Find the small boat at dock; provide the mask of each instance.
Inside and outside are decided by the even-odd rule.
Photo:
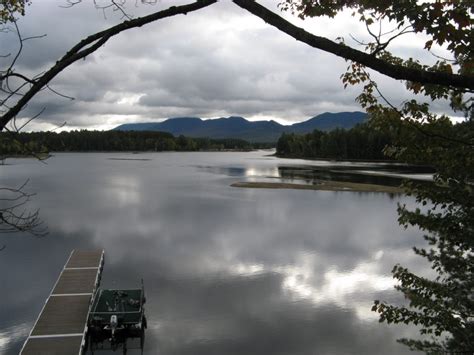
[[[129,347],[128,339],[139,339],[139,348],[143,351],[145,331],[147,324],[144,309],[144,305],[146,301],[144,288],[142,283],[142,287],[138,289],[98,289],[95,296],[89,315],[88,324],[88,332],[90,349],[93,354],[95,350],[110,349],[115,351],[122,347],[123,354],[126,354],[128,349],[136,349],[136,346]]]

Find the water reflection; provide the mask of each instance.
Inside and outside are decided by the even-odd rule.
[[[131,205],[136,205],[140,203],[140,196],[137,185],[138,181],[132,177],[128,176],[111,176],[104,185],[104,194],[108,196],[110,200],[116,200],[112,201],[122,206]]]
[[[322,180],[375,184],[393,186],[399,186],[404,179],[413,179],[426,181],[428,184],[432,179],[432,175],[434,171],[429,167],[417,166],[409,166],[401,164],[379,163],[312,161],[309,166],[307,161],[305,165],[281,165],[273,167],[253,166],[240,167],[226,166],[196,166],[199,170],[221,175],[246,178],[250,181],[275,181],[277,178],[279,182],[290,183],[297,183],[316,184]]]
[[[9,349],[10,345],[16,341],[18,337],[26,338],[30,331],[30,324],[24,323],[16,326],[3,328],[0,332],[0,353],[4,353]]]
[[[0,256],[0,268],[11,270],[0,275],[4,307],[0,307],[0,331],[4,334],[1,353],[16,354],[25,338],[24,325],[31,326],[72,248],[104,248],[106,252],[103,287],[134,287],[143,276],[147,293],[146,313],[149,323],[144,352],[150,354],[337,354],[341,353],[370,354],[399,354],[407,351],[393,341],[411,328],[397,329],[379,325],[369,308],[375,298],[402,301],[392,289],[391,268],[397,261],[421,273],[426,269],[413,255],[411,248],[419,239],[418,232],[401,230],[396,222],[396,201],[384,195],[308,191],[236,189],[228,186],[242,177],[281,174],[280,164],[289,165],[290,161],[267,157],[254,153],[139,154],[148,161],[109,160],[110,157],[127,157],[127,154],[59,154],[50,161],[47,171],[17,160],[3,176],[7,181],[29,173],[35,188],[40,192],[36,201],[50,230],[50,237],[40,240],[24,236],[0,236],[0,243],[8,245]]]

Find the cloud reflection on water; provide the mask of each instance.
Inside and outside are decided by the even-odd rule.
[[[144,277],[148,300],[147,312],[151,327],[147,332],[146,353],[181,354],[284,354],[381,353],[403,354],[405,349],[393,341],[404,332],[378,324],[370,309],[373,300],[379,296],[396,300],[400,298],[392,289],[393,281],[389,272],[396,261],[424,271],[409,248],[417,242],[418,233],[401,230],[396,221],[396,200],[382,194],[339,193],[320,191],[258,190],[234,189],[228,185],[241,173],[248,175],[276,171],[279,162],[276,158],[259,160],[260,168],[255,170],[257,153],[230,154],[222,153],[145,154],[151,161],[107,161],[112,154],[59,154],[49,162],[48,174],[30,168],[31,178],[39,192],[37,201],[51,232],[49,237],[31,242],[23,236],[9,239],[0,261],[16,266],[10,275],[2,275],[2,288],[6,290],[5,300],[12,308],[0,310],[0,331],[33,322],[71,248],[106,248],[104,286],[124,287],[135,286]],[[6,353],[15,353],[25,337],[19,331]],[[212,171],[196,168],[196,164],[217,167]],[[221,174],[229,166],[235,169],[236,175]]]

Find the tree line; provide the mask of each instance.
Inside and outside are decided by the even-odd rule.
[[[385,147],[391,145],[393,138],[389,132],[375,129],[366,124],[360,124],[349,130],[337,129],[327,132],[315,130],[311,133],[301,135],[292,133],[284,133],[277,142],[277,155],[283,157],[306,158],[352,159],[369,160],[377,160],[388,159],[383,151]]]
[[[145,131],[97,131],[81,130],[66,132],[42,132],[20,133],[4,132],[0,134],[0,155],[21,155],[42,154],[52,152],[68,152],[75,151],[79,152],[98,151],[196,151],[205,150],[209,151],[232,150],[240,150],[244,151],[254,149],[269,148],[269,144],[250,143],[240,139],[231,139],[189,138],[181,135],[177,137],[165,132]]]

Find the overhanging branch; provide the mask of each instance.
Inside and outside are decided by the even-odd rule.
[[[470,76],[428,71],[409,68],[404,66],[391,64],[368,54],[345,45],[334,42],[324,37],[316,36],[293,24],[253,0],[233,0],[233,2],[281,31],[298,40],[311,46],[336,55],[345,59],[352,60],[383,74],[395,79],[415,82],[453,87],[474,91],[474,77]]]
[[[184,14],[201,9],[218,1],[216,0],[198,0],[190,4],[179,6],[173,6],[165,10],[161,11],[142,17],[126,21],[85,38],[73,47],[53,66],[42,75],[35,80],[33,85],[26,91],[21,99],[4,114],[0,118],[0,132],[4,129],[8,122],[15,118],[18,113],[24,108],[26,104],[58,74],[70,65],[92,53],[102,46],[112,37],[120,33],[129,29],[139,27],[161,19],[174,16],[180,14]]]

